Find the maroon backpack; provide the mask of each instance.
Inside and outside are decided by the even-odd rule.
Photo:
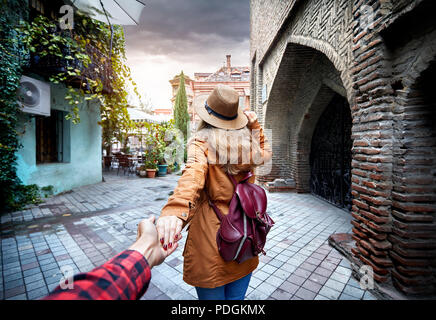
[[[224,215],[214,203],[209,199],[209,203],[219,219],[221,224],[216,237],[219,252],[223,259],[228,262],[234,260],[241,263],[261,253],[265,254],[264,247],[267,235],[274,223],[266,212],[267,204],[267,198],[264,189],[247,181],[253,175],[250,171],[238,184],[232,175],[228,175],[235,187],[235,191],[230,203],[228,215]]]

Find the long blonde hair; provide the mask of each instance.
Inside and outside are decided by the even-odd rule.
[[[262,154],[259,142],[255,134],[246,126],[241,129],[223,129],[215,127],[201,119],[197,126],[196,132],[189,142],[189,144],[196,140],[206,141],[208,150],[208,160],[210,164],[216,164],[223,168],[224,171],[232,175],[253,170],[261,164],[255,163],[254,159],[257,159]]]

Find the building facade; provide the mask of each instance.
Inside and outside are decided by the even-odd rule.
[[[48,88],[46,92],[40,88],[32,93],[33,89],[25,92],[33,106],[20,114],[20,125],[17,129],[22,147],[17,152],[17,177],[26,185],[35,184],[42,188],[47,187],[55,194],[67,191],[73,188],[102,181],[102,127],[98,124],[101,119],[100,112],[100,103],[95,100],[82,100],[78,106],[79,110],[80,122],[75,124],[65,118],[72,109],[65,97],[69,95],[66,84],[55,85],[48,80],[52,75],[57,74],[73,64],[76,68],[83,68],[82,72],[95,81],[98,77],[102,82],[102,91],[106,93],[111,92],[109,77],[112,71],[109,58],[92,45],[87,45],[87,52],[92,58],[92,68],[85,68],[76,61],[71,63],[65,59],[49,54],[43,57],[30,53],[29,65],[25,69],[23,75],[32,81],[36,81]],[[41,14],[53,22],[58,20],[59,10],[66,2],[62,0],[28,0],[29,14],[28,19],[33,19]],[[72,78],[67,81],[68,85],[77,89],[85,84],[84,78]],[[52,32],[65,36],[60,28],[55,28]],[[34,111],[39,108],[49,111],[43,114]],[[98,63],[94,62],[98,57]]]
[[[259,180],[272,181],[279,178],[294,180],[296,192],[310,192],[350,212],[352,216],[352,243],[350,257],[356,263],[372,266],[375,280],[382,286],[391,284],[406,294],[436,294],[436,96],[434,88],[436,72],[436,24],[430,13],[435,9],[435,2],[430,0],[291,0],[287,1],[267,0],[250,0],[251,44],[251,108],[257,112],[265,128],[272,130],[273,165],[271,173]]]
[[[173,118],[173,109],[171,108],[156,108],[154,109],[153,110],[153,114],[157,116],[160,116],[166,119],[167,122]]]
[[[102,181],[102,130],[98,123],[100,119],[100,104],[93,102],[85,101],[79,107],[80,123],[74,124],[69,120],[65,119],[70,107],[64,98],[68,90],[62,85],[51,85],[51,113],[49,117],[35,116],[24,113],[20,115],[21,126],[17,129],[20,134],[20,142],[23,146],[17,152],[17,175],[25,185],[35,184],[41,187],[51,187],[54,194],[70,190],[73,188]]]

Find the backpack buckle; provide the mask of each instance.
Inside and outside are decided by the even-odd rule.
[[[264,217],[265,216],[260,213],[262,212],[256,211],[255,210],[256,217],[258,221],[265,225],[269,225],[268,224],[265,220]]]

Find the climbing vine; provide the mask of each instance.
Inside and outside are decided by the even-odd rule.
[[[59,30],[56,23],[43,16],[37,16],[33,21],[29,21],[26,0],[0,0],[0,77],[2,89],[0,95],[0,211],[18,210],[27,203],[36,203],[40,201],[36,185],[24,186],[16,174],[16,152],[20,146],[17,130],[19,111],[16,94],[23,70],[31,69],[36,60],[40,61],[48,57],[54,57],[63,61],[61,70],[50,74],[48,80],[55,84],[64,84],[68,90],[65,99],[70,106],[70,112],[66,117],[76,124],[80,122],[79,105],[85,100],[95,100],[100,102],[101,120],[99,124],[103,127],[103,142],[105,147],[115,139],[119,139],[121,134],[134,126],[127,113],[127,83],[131,82],[135,93],[140,97],[126,64],[124,32],[120,26],[114,26],[113,43],[110,47],[110,29],[108,25],[75,11],[75,30]],[[97,67],[102,65],[111,69],[107,80],[103,73],[106,69]],[[97,49],[89,51],[90,47]],[[74,79],[76,84],[72,85]]]
[[[22,62],[25,58],[25,47],[12,41],[16,34],[14,28],[17,21],[22,18],[26,18],[28,13],[22,8],[26,8],[27,2],[23,0],[1,0],[0,13],[0,83],[1,87],[0,94],[0,211],[14,210],[19,209],[21,203],[36,202],[38,198],[34,191],[36,186],[24,186],[18,178],[16,174],[16,152],[20,146],[18,135],[16,129],[18,122],[18,116],[19,112],[16,100],[16,91],[18,88],[22,70]]]
[[[80,21],[75,28],[77,33],[87,35],[85,41],[89,44],[96,48],[106,56],[110,56],[110,63],[112,71],[112,76],[110,76],[111,92],[104,94],[97,90],[97,95],[101,103],[101,120],[99,123],[102,127],[102,143],[108,154],[111,154],[111,147],[114,142],[122,142],[126,140],[126,134],[136,128],[136,124],[131,121],[127,110],[128,106],[128,94],[127,87],[129,83],[133,89],[134,94],[138,96],[139,101],[141,101],[141,96],[134,81],[131,76],[131,72],[126,63],[125,40],[123,28],[120,26],[113,26],[112,45],[110,44],[111,32],[108,25],[91,19],[86,16],[79,13],[75,21]],[[98,82],[95,87],[102,88],[102,82]]]

